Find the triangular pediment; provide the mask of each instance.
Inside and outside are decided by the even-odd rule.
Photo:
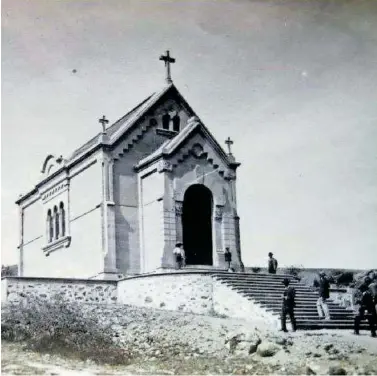
[[[229,172],[229,169],[234,170],[239,166],[231,155],[226,154],[222,148],[210,132],[200,121],[197,117],[192,117],[185,128],[177,135],[172,139],[164,143],[155,151],[140,161],[136,167],[137,169],[141,169],[161,159],[167,160],[172,168],[176,167],[190,157],[199,158],[206,158],[209,163],[213,165],[214,169],[218,169],[220,174],[225,174]]]
[[[128,143],[132,144],[140,140],[146,132],[152,125],[151,120],[161,122],[161,117],[167,113],[173,114],[179,112],[183,114],[186,119],[196,115],[188,103],[173,84],[169,84],[159,91],[151,95],[121,118],[119,119],[106,129],[106,144],[113,148],[117,147],[120,143],[126,143],[126,148]],[[69,159],[73,160],[82,156],[103,142],[103,136],[99,133],[85,144],[76,150]],[[186,125],[183,121],[181,128]]]

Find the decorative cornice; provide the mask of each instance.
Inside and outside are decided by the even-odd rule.
[[[56,196],[62,193],[68,189],[69,185],[69,181],[70,180],[66,179],[63,182],[43,192],[44,193],[40,192],[40,196],[42,200],[44,203],[50,200]]]
[[[152,125],[147,122],[146,123],[142,125],[138,128],[135,128],[133,133],[132,133],[127,137],[126,144],[124,147],[122,147],[120,151],[116,152],[116,147],[114,150],[115,152],[113,157],[116,161],[117,160],[124,156],[124,154],[130,150],[138,141],[142,139],[144,134],[150,129],[148,128],[154,127],[154,125]]]

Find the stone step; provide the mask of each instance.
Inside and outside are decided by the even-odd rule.
[[[233,289],[235,290],[244,291],[249,291],[253,293],[268,294],[273,294],[281,296],[283,294],[284,290],[282,289],[278,289],[266,287],[257,288],[253,286],[247,286],[249,287],[241,286],[243,287],[230,284],[228,286]],[[309,296],[318,299],[318,294],[314,292],[296,289],[296,296]]]
[[[212,275],[216,278],[226,280],[241,280],[245,281],[250,280],[261,280],[282,281],[286,278],[290,279],[290,283],[294,283],[299,281],[297,280],[291,276],[284,275],[280,275],[258,274],[251,274],[247,275],[235,274],[230,273],[223,275],[216,273]]]
[[[296,289],[296,302],[295,313],[298,329],[353,329],[354,316],[352,311],[346,309],[331,301],[328,301],[331,319],[329,321],[318,318],[316,303],[318,298],[318,292],[302,284],[290,276],[285,275],[257,274],[220,274],[216,273],[215,278],[222,283],[247,299],[256,303],[261,307],[275,316],[280,319],[282,303],[282,295],[284,288],[281,282],[286,277],[290,279],[291,283]],[[362,328],[366,327],[363,324]]]
[[[308,312],[304,312],[296,310],[294,311],[296,317],[309,318],[319,319],[318,313],[316,311]],[[353,315],[351,314],[338,313],[332,312],[330,310],[330,315],[331,319],[353,319]],[[271,312],[279,315],[280,318],[281,310],[277,311],[278,310],[270,310]]]
[[[281,295],[255,294],[250,292],[246,292],[238,291],[244,296],[259,300],[267,301],[268,302],[275,301],[281,304],[282,300],[282,299]],[[299,297],[301,298],[296,298],[295,303],[298,304],[303,303],[316,305],[317,300],[316,298],[308,297]],[[338,306],[338,305],[330,301],[326,301],[329,306],[334,305]]]
[[[307,313],[309,314],[313,312],[317,315],[317,311],[316,307],[311,306],[313,307],[303,306],[299,307],[295,306],[295,312],[298,313],[303,314]],[[333,313],[339,315],[349,315],[353,316],[353,312],[352,311],[348,311],[343,309],[334,308],[329,310],[332,315]],[[279,305],[276,304],[275,306],[269,305],[263,305],[263,309],[264,308],[268,311],[280,312],[281,310],[281,304]]]
[[[297,280],[297,279],[291,276],[282,274],[275,274],[277,275],[269,274],[251,274],[231,273],[213,273],[212,275],[217,278],[225,279],[240,280],[258,279],[273,280],[281,280],[281,281],[286,278],[287,278],[292,282]]]
[[[220,281],[223,283],[227,285],[237,286],[242,287],[253,287],[257,288],[261,287],[278,289],[283,291],[285,287],[280,283],[275,282],[277,281],[264,281],[260,280],[262,281],[250,281],[246,282],[238,281]],[[297,283],[295,284],[291,284],[296,290],[303,291],[307,291],[316,293],[316,290],[310,288],[306,286]]]

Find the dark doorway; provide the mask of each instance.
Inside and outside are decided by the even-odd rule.
[[[213,265],[212,252],[212,194],[210,190],[203,185],[197,184],[189,187],[184,196],[182,217],[183,235],[183,242],[186,258],[186,263],[189,265]]]

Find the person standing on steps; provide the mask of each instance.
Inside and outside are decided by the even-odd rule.
[[[282,282],[285,287],[283,295],[282,309],[281,316],[281,331],[288,332],[286,325],[286,321],[287,315],[289,315],[292,327],[292,331],[296,331],[296,322],[294,313],[295,303],[295,296],[296,292],[294,287],[289,286],[290,282],[288,278],[285,278]]]
[[[354,334],[359,335],[360,322],[365,318],[367,318],[371,332],[371,337],[376,337],[376,330],[377,314],[371,290],[369,289],[367,284],[363,283],[359,289],[362,295],[355,303],[360,305],[358,312],[354,319]],[[367,311],[367,315],[365,314]]]
[[[232,255],[229,249],[229,247],[226,247],[224,254],[224,258],[226,263],[228,264],[228,269],[227,267],[228,272],[231,271],[231,265]]]
[[[314,281],[314,285],[317,289],[318,287],[319,297],[316,304],[317,308],[318,315],[320,319],[330,320],[330,316],[329,309],[327,302],[327,298],[328,300],[330,296],[330,283],[326,276],[325,272],[321,271],[319,274],[319,279]]]
[[[173,251],[173,253],[175,257],[176,265],[176,269],[181,269],[185,264],[185,255],[182,243],[176,243],[176,245]]]
[[[276,274],[277,270],[278,264],[277,260],[273,257],[273,253],[270,252],[268,255],[269,256],[268,265],[268,273],[272,274]]]

